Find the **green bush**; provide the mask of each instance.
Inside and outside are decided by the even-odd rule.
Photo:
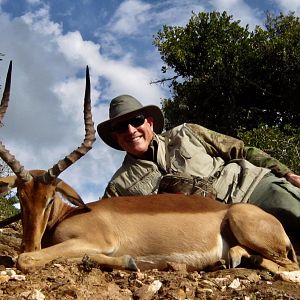
[[[286,125],[282,128],[276,127],[277,126],[270,127],[262,125],[257,128],[247,131],[243,130],[239,130],[238,135],[239,138],[244,141],[245,145],[249,146],[253,146],[258,148],[264,151],[273,157],[279,160],[286,165],[297,174],[300,174],[300,128],[294,128],[290,125]]]
[[[17,197],[16,198],[16,193],[12,191],[10,191],[1,195],[0,193],[0,220],[6,219],[7,218],[16,214],[21,211],[14,205],[19,203],[19,201]],[[0,159],[0,177],[4,177],[12,175],[11,172],[10,168],[5,164],[5,162]]]
[[[19,202],[17,198],[17,197],[14,196],[10,198],[2,197],[0,199],[0,220],[2,220],[12,216],[20,212],[20,211],[21,210],[14,206]]]

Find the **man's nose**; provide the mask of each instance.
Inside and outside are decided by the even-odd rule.
[[[127,131],[130,133],[134,133],[136,130],[136,128],[130,124],[128,124]]]

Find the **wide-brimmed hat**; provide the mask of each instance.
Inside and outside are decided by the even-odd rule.
[[[104,142],[108,145],[118,150],[123,150],[113,138],[112,135],[112,125],[115,125],[119,122],[124,121],[133,117],[141,114],[147,117],[151,116],[154,120],[153,128],[154,132],[159,134],[163,131],[164,125],[164,118],[162,112],[158,106],[152,105],[144,106],[135,98],[129,95],[120,95],[112,100],[110,104],[109,113],[109,118],[110,119],[98,124],[97,129],[99,135]]]

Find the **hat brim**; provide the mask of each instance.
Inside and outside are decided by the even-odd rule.
[[[115,149],[119,150],[124,151],[112,137],[112,125],[122,121],[128,119],[132,116],[135,116],[142,113],[145,117],[149,117],[149,116],[153,117],[154,121],[153,127],[153,131],[158,134],[162,132],[164,127],[164,117],[160,108],[154,105],[148,105],[150,106],[145,106],[139,109],[123,115],[115,118],[113,118],[98,124],[97,131],[101,139],[108,145]]]

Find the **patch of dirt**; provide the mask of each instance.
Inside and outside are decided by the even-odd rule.
[[[83,262],[79,264],[65,261],[57,261],[36,272],[24,275],[15,268],[14,261],[20,249],[21,237],[21,228],[18,224],[0,230],[0,299],[16,300],[21,299],[33,299],[37,300],[48,299],[87,299],[91,300],[98,299],[120,300],[125,299],[141,299],[145,300],[156,299],[243,299],[247,300],[254,299],[300,299],[300,284],[296,283],[283,281],[266,271],[240,268],[210,272],[187,272],[184,265],[171,264],[168,271],[161,271],[153,270],[140,273],[115,270],[105,270],[93,267]]]

